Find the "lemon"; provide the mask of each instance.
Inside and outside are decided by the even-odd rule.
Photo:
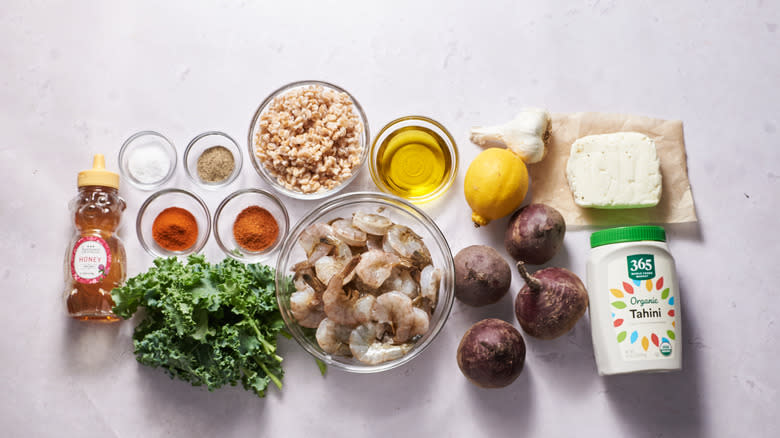
[[[473,211],[472,219],[476,226],[486,226],[490,221],[506,216],[514,211],[522,202],[528,190],[528,173],[525,164],[519,156],[507,149],[489,148],[480,153],[471,163],[466,173],[464,183],[464,189],[466,200]]]

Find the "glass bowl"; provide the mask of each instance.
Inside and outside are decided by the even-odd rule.
[[[289,228],[289,217],[286,209],[279,199],[271,193],[263,190],[250,188],[236,191],[224,199],[218,207],[214,215],[214,235],[219,246],[225,254],[237,260],[247,263],[257,262],[265,259],[275,251],[285,239]],[[270,245],[257,251],[245,248],[236,242],[234,235],[234,225],[239,214],[245,209],[252,206],[258,206],[270,213],[276,221],[278,226],[278,234]]]
[[[436,199],[449,189],[457,176],[458,168],[458,153],[455,141],[445,127],[436,121],[427,117],[414,115],[397,118],[385,125],[374,140],[370,150],[369,168],[372,179],[377,187],[381,190],[404,198],[414,203],[422,203]],[[420,165],[420,145],[426,146],[424,150],[429,159],[435,155],[441,154],[444,162],[444,175],[438,184],[425,191],[418,191],[421,184],[417,181],[419,177],[424,176],[427,169]],[[411,174],[408,182],[400,183],[389,179],[385,180],[382,175],[389,172],[389,165],[382,166],[381,160],[391,149],[395,149],[392,156],[407,160],[407,166],[402,169],[402,173]],[[409,150],[404,142],[398,147],[389,147],[384,143],[392,144],[393,139],[400,139],[404,133],[414,133],[413,145],[417,151],[409,153],[404,155],[404,149]],[[390,162],[397,163],[390,158]]]
[[[177,154],[174,144],[166,137],[158,132],[150,131],[141,131],[131,135],[123,144],[118,155],[119,167],[122,178],[141,190],[152,190],[158,188],[170,180],[176,170]]]
[[[370,133],[367,118],[360,104],[350,93],[336,85],[321,81],[311,80],[290,83],[283,86],[272,93],[260,104],[252,119],[248,135],[248,150],[252,163],[260,177],[269,183],[273,190],[281,194],[292,198],[306,200],[321,199],[335,194],[351,183],[357,176],[364,165],[368,153]],[[306,193],[289,189],[280,184],[255,154],[255,140],[259,127],[260,117],[268,108],[275,98],[295,89],[310,86],[319,86],[346,94],[352,102],[354,111],[362,123],[363,127],[359,140],[361,147],[361,154],[359,162],[354,169],[351,176],[332,189],[313,193]]]
[[[226,186],[235,180],[240,173],[243,162],[243,158],[240,148],[233,138],[225,133],[217,131],[208,131],[197,136],[189,143],[184,152],[183,161],[186,173],[190,180],[202,187],[215,190],[222,187]],[[215,182],[210,182],[202,178],[198,170],[200,158],[205,151],[213,147],[221,146],[225,148],[232,154],[234,163],[232,172],[223,179]]]
[[[136,222],[136,232],[142,247],[151,255],[156,257],[183,256],[199,252],[204,246],[210,233],[211,225],[210,214],[206,205],[201,198],[194,194],[185,190],[174,188],[169,188],[154,193],[142,204],[139,210]],[[160,246],[154,238],[153,225],[155,220],[161,212],[170,207],[178,207],[189,211],[194,217],[197,223],[198,233],[195,243],[190,247],[181,251],[172,251]]]
[[[278,304],[287,328],[299,344],[313,356],[332,366],[346,371],[358,373],[371,373],[389,370],[409,362],[421,353],[434,339],[442,329],[450,313],[454,300],[454,263],[450,249],[440,229],[428,215],[410,203],[400,198],[382,193],[368,192],[356,192],[340,195],[327,201],[310,212],[298,222],[283,245],[277,261],[275,278]],[[290,296],[295,290],[290,281],[292,265],[306,259],[306,254],[297,242],[302,232],[311,224],[330,221],[339,217],[349,218],[354,211],[375,212],[379,211],[393,221],[410,227],[415,232],[422,237],[431,254],[434,266],[442,270],[442,276],[439,292],[438,303],[431,317],[428,332],[420,338],[408,353],[398,359],[375,365],[364,364],[352,358],[328,354],[321,349],[314,337],[314,329],[303,328],[297,324],[290,310]]]

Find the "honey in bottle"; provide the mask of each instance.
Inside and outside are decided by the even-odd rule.
[[[119,175],[105,169],[105,158],[101,153],[94,156],[92,169],[83,171],[78,174],[78,195],[71,201],[70,206],[75,227],[75,233],[70,243],[66,257],[65,300],[69,316],[79,320],[111,322],[120,320],[112,311],[113,303],[110,293],[113,288],[119,286],[124,282],[126,274],[126,257],[123,243],[116,234],[122,213],[126,207],[125,201],[118,195]]]

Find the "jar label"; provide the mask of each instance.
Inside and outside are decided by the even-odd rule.
[[[613,326],[615,331],[616,341],[625,360],[652,360],[676,357],[678,348],[678,333],[676,307],[675,302],[677,293],[673,289],[676,283],[673,278],[674,268],[669,260],[662,258],[657,259],[651,254],[632,254],[609,263],[607,270],[609,290],[602,293],[608,293]]]
[[[105,278],[109,271],[111,263],[111,252],[106,241],[98,236],[85,236],[78,240],[73,248],[70,265],[72,278],[80,283],[89,284],[93,284],[97,283]]]

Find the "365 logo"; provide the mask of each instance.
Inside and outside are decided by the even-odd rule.
[[[655,277],[655,266],[654,255],[650,254],[636,254],[627,256],[628,275],[631,280],[647,280]]]

